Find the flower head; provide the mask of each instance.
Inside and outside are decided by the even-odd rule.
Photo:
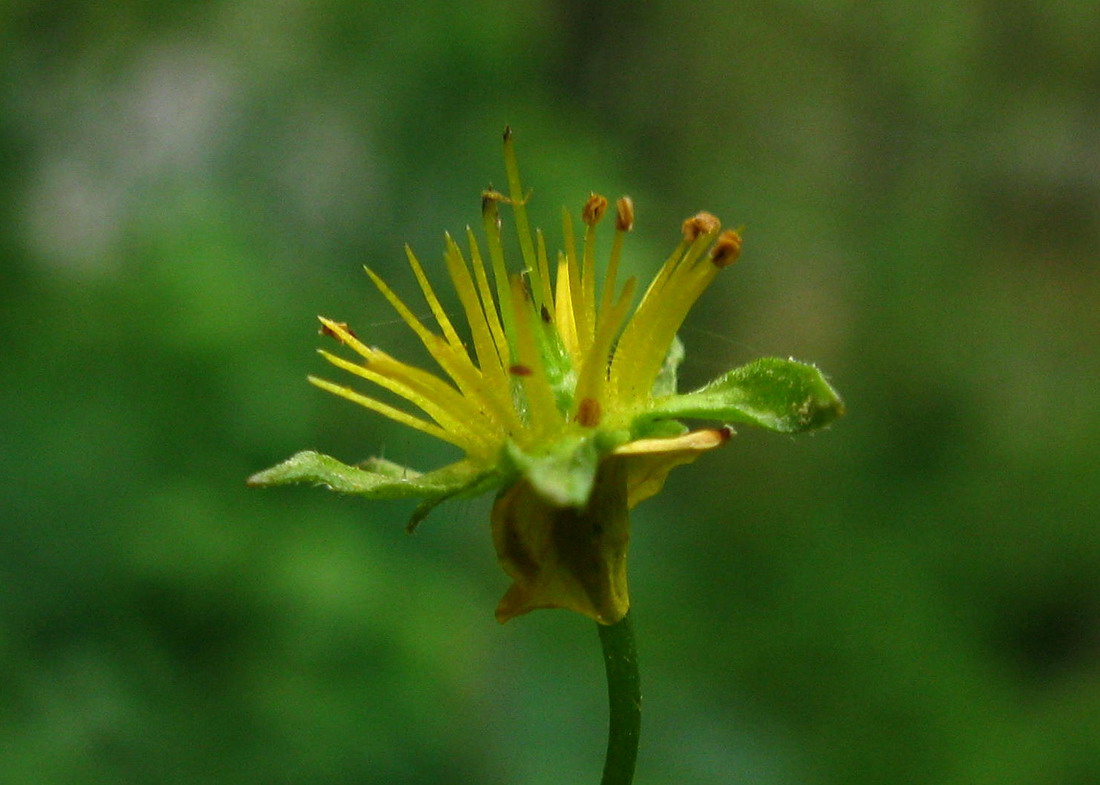
[[[697,391],[678,395],[675,375],[684,351],[676,335],[690,309],[716,276],[740,256],[741,236],[704,211],[684,221],[680,240],[633,307],[637,280],[617,282],[624,239],[634,224],[634,205],[628,196],[615,202],[613,243],[604,271],[597,271],[596,236],[609,208],[607,198],[591,193],[581,211],[582,234],[578,239],[571,215],[563,211],[563,249],[551,260],[542,231],[531,231],[510,132],[506,129],[503,142],[509,194],[488,190],[481,195],[484,247],[467,227],[465,251],[447,234],[443,261],[463,311],[462,335],[444,309],[418,258],[406,246],[406,255],[435,325],[428,325],[370,268],[366,274],[435,360],[438,371],[419,369],[361,341],[346,324],[321,317],[322,331],[356,355],[351,359],[321,349],[327,362],[407,402],[404,408],[341,384],[310,376],[312,384],[463,450],[462,460],[424,475],[378,458],[353,467],[307,451],[249,479],[252,485],[317,482],[338,491],[376,498],[422,497],[410,529],[444,499],[498,489],[492,515],[493,540],[501,565],[513,582],[496,611],[501,621],[537,608],[564,606],[607,624],[620,620],[629,606],[626,577],[629,508],[660,490],[669,471],[726,442],[734,431],[728,425],[689,431],[680,418],[750,423],[786,433],[825,426],[842,412],[842,403],[814,366],[768,357],[724,374]],[[523,259],[523,270],[511,272],[505,262],[500,206],[510,207]]]

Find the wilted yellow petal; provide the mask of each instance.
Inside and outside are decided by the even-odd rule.
[[[631,442],[616,448],[607,462],[622,462],[626,467],[627,505],[629,509],[660,491],[671,469],[694,461],[700,453],[722,445],[733,435],[733,430],[727,426],[722,428],[697,430],[677,437],[642,439]]]

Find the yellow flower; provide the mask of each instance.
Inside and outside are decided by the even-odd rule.
[[[377,458],[353,467],[314,452],[301,453],[249,480],[254,486],[314,481],[339,491],[377,498],[418,497],[424,499],[410,522],[411,529],[438,503],[450,497],[499,489],[492,515],[493,539],[501,565],[513,581],[496,612],[501,622],[537,608],[566,607],[608,625],[621,619],[629,607],[626,574],[629,508],[660,490],[670,470],[727,441],[733,432],[729,425],[688,432],[677,418],[746,422],[787,433],[826,425],[842,412],[842,403],[815,367],[767,357],[730,372],[691,394],[676,393],[676,370],[684,351],[676,335],[691,307],[719,272],[739,258],[742,237],[735,231],[721,231],[718,219],[704,211],[684,221],[681,239],[632,309],[636,281],[617,282],[624,237],[634,224],[634,205],[627,196],[616,201],[614,237],[602,281],[597,282],[596,232],[609,203],[593,193],[582,208],[583,235],[578,246],[571,215],[563,211],[563,248],[551,263],[542,231],[531,232],[510,132],[506,128],[503,148],[510,194],[487,191],[481,197],[486,254],[468,227],[465,253],[450,235],[445,236],[445,266],[464,313],[463,335],[448,316],[417,257],[406,247],[407,258],[436,326],[429,326],[373,271],[366,269],[371,280],[429,352],[440,372],[414,367],[360,341],[345,324],[321,317],[322,330],[359,356],[355,361],[321,350],[331,364],[389,392],[412,406],[404,409],[349,387],[315,377],[309,380],[319,387],[463,450],[462,460],[424,475]],[[511,207],[523,261],[523,271],[509,274],[504,256],[499,205]]]

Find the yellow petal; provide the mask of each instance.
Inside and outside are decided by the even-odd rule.
[[[461,436],[451,433],[436,425],[370,397],[361,394],[351,389],[310,375],[308,381],[318,387],[376,412],[397,422],[425,433],[438,439],[452,443],[463,449],[468,449],[468,442]]]
[[[609,462],[622,461],[626,470],[627,504],[628,510],[660,491],[671,469],[694,461],[700,453],[722,445],[733,435],[733,430],[727,426],[722,428],[697,430],[677,437],[642,439],[630,442],[615,449]]]
[[[629,607],[626,566],[629,526],[626,502],[626,475],[624,461],[610,460],[600,467],[589,503],[583,508],[558,506],[537,495],[527,480],[521,480],[502,493],[495,502],[491,517],[494,543],[501,566],[514,581],[496,609],[496,618],[502,622],[539,608],[562,608],[575,611],[603,624],[614,624],[625,615]]]

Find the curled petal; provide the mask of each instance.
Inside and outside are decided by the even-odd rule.
[[[639,502],[659,492],[672,468],[693,462],[701,452],[721,446],[734,434],[729,426],[715,429],[704,429],[690,432],[681,436],[666,438],[639,439],[616,448],[607,462],[621,462],[626,470],[627,504],[630,510]]]

